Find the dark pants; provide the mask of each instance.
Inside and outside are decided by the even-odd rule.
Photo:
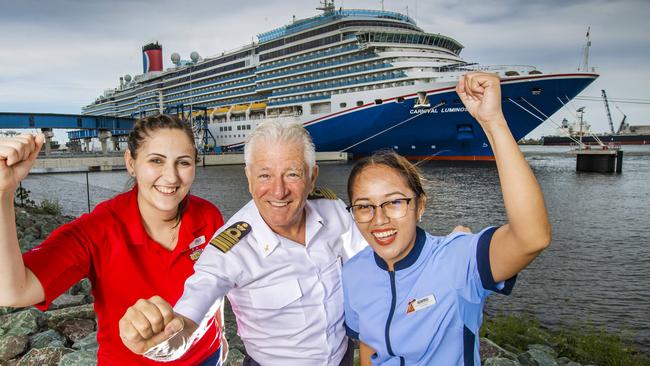
[[[220,366],[221,364],[221,347],[219,347],[213,354],[202,362],[201,362],[200,366]]]
[[[354,362],[354,343],[349,339],[347,350],[339,366],[353,366]],[[242,366],[261,366],[260,364],[247,355],[243,361]]]

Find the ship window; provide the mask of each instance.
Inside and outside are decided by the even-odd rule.
[[[376,104],[378,105],[383,103],[383,100],[381,99],[375,99],[375,104]]]
[[[404,97],[400,97],[402,96],[398,97],[397,98],[397,103],[403,103],[404,101]]]
[[[347,103],[343,102],[340,103],[340,108],[345,108],[347,105]]]
[[[356,104],[358,106],[363,106],[364,102],[363,104],[363,101],[357,101]]]

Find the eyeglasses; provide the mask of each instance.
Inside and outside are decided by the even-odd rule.
[[[355,222],[360,223],[369,223],[374,217],[376,208],[381,208],[384,215],[391,219],[398,219],[404,217],[408,210],[408,206],[415,196],[408,198],[400,198],[384,202],[378,205],[366,204],[360,204],[348,206],[346,208],[351,214]]]

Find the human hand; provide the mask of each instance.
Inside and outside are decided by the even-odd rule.
[[[0,138],[0,192],[9,192],[13,193],[20,182],[26,177],[43,145],[45,140],[44,136],[41,133],[35,136],[30,134],[24,134],[9,138]]]
[[[503,113],[501,103],[501,97],[500,80],[497,74],[475,72],[470,72],[460,77],[459,82],[456,87],[456,91],[468,111],[479,123],[486,133],[492,132],[493,128],[507,126]]]
[[[134,353],[139,354],[143,354],[152,347],[157,345],[170,338],[184,328],[184,319],[179,315],[174,314],[172,306],[159,296],[154,296],[148,299],[140,299],[133,306],[129,307],[122,318],[119,322],[120,337],[126,347]]]

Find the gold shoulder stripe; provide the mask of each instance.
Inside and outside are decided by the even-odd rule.
[[[330,189],[326,188],[321,188],[317,187],[309,194],[308,199],[328,199],[333,200],[337,199],[335,192]]]
[[[248,223],[239,221],[224,230],[218,235],[211,240],[209,243],[224,253],[228,252],[235,245],[245,236],[251,231],[251,227]]]

